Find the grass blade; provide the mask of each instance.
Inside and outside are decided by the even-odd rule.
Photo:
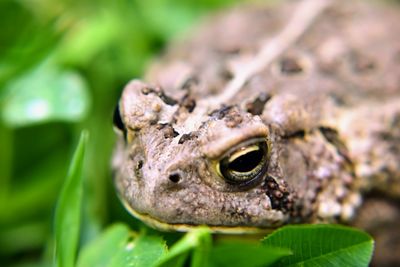
[[[56,210],[55,221],[55,237],[56,249],[55,253],[56,259],[56,263],[58,267],[73,267],[75,264],[76,254],[78,245],[79,237],[81,214],[81,206],[83,190],[83,164],[86,145],[88,137],[88,132],[82,132],[78,146],[74,154],[66,180],[61,191]]]

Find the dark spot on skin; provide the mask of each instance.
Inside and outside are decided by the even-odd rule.
[[[191,138],[190,134],[183,134],[180,139],[179,138],[178,144],[182,144],[191,139]]]
[[[143,93],[141,94],[147,95],[154,92],[155,90],[152,88],[148,87],[143,87],[145,88],[142,88],[141,92]]]
[[[280,203],[277,199],[272,199],[271,204],[272,204],[272,208],[275,209],[279,209]]]
[[[176,216],[178,216],[178,217],[182,215],[184,212],[181,208],[178,207],[175,212],[176,212]]]
[[[194,98],[189,95],[185,95],[180,104],[180,106],[184,108],[190,113],[194,110],[196,106],[196,102]]]
[[[175,99],[172,98],[167,95],[162,91],[160,91],[162,92],[158,95],[165,104],[170,105],[174,105],[178,103]]]
[[[389,132],[380,132],[379,134],[379,138],[385,141],[385,142],[389,142],[392,141],[393,137],[391,133]]]
[[[400,129],[400,113],[396,113],[396,115],[395,113],[391,121],[391,125],[390,123],[392,129],[394,130],[396,129]]]
[[[334,102],[339,106],[345,106],[347,104],[346,101],[346,97],[338,94],[336,92],[332,92],[330,93],[329,94],[329,95]]]
[[[139,179],[142,177],[141,170],[143,166],[143,164],[144,164],[142,160],[138,160],[140,161],[137,161],[134,171],[135,173],[135,177]]]
[[[210,116],[219,120],[224,119],[225,122],[227,127],[232,128],[237,127],[243,120],[242,115],[241,115],[237,106],[223,106],[223,107],[219,109],[212,112],[211,112]]]
[[[143,166],[143,161],[141,160],[139,160],[137,164],[137,167],[136,167],[139,171]]]
[[[283,197],[283,193],[281,191],[275,190],[277,191],[273,191],[273,194],[275,198],[280,199]]]
[[[179,134],[177,131],[176,132],[174,128],[173,131],[173,138],[178,136]]]
[[[182,144],[186,142],[187,141],[191,140],[197,137],[197,135],[192,132],[191,133],[185,134],[182,135],[178,142],[178,144]]]
[[[219,120],[224,118],[229,112],[233,107],[234,106],[227,106],[223,105],[220,109],[215,110],[211,112],[209,116],[213,117],[214,118],[219,119]]]
[[[302,139],[304,138],[306,133],[305,132],[304,130],[299,130],[297,131],[284,136],[284,138],[288,139],[292,139],[297,138]]]
[[[278,187],[280,191],[280,192],[287,193],[288,192],[287,188],[281,185],[278,186]]]
[[[181,89],[184,90],[188,90],[199,83],[199,79],[197,77],[193,76],[185,80],[186,81],[182,84]]]
[[[228,81],[226,80],[231,80],[233,78],[233,74],[228,70],[226,69],[222,69],[219,74],[220,74],[220,78],[221,76],[224,80]]]
[[[353,51],[350,55],[349,58],[352,70],[357,73],[364,73],[368,71],[372,70],[375,68],[375,64],[374,63],[371,59],[366,56],[361,54],[358,52]]]
[[[280,71],[285,74],[289,74],[289,75],[301,73],[303,70],[303,68],[299,62],[295,58],[289,57],[285,57],[287,58],[283,58],[280,62]]]
[[[163,90],[160,88],[145,87],[140,91],[145,95],[149,95],[147,94],[153,93],[157,95],[165,104],[170,105],[174,105],[178,103],[179,102],[165,94]]]
[[[290,194],[286,187],[277,183],[273,177],[269,176],[268,175],[262,187],[264,188],[267,195],[270,198],[271,202],[272,208],[275,209],[279,210],[285,213],[288,212],[292,212],[293,210],[293,198]]]
[[[277,188],[277,186],[276,182],[273,182],[271,181],[267,183],[267,185],[269,189],[273,189]]]
[[[265,104],[271,99],[271,95],[270,95],[266,93],[261,93],[254,101],[246,104],[246,110],[250,113],[254,115],[261,115],[264,109]]]
[[[338,132],[334,129],[326,127],[321,127],[319,128],[321,132],[324,136],[328,142],[335,143],[338,141]]]
[[[162,130],[164,134],[164,138],[173,138],[179,135],[179,133],[173,128],[171,124],[167,123],[163,123],[165,124],[157,124],[157,130]]]
[[[355,177],[355,167],[348,150],[344,142],[340,139],[339,134],[336,130],[328,127],[319,127],[319,129],[322,134],[327,141],[335,147],[337,152],[341,156],[344,161],[342,166],[351,176]]]
[[[327,127],[320,127],[319,129],[320,131],[323,135],[325,139],[335,147],[340,155],[344,157],[345,160],[349,163],[351,163],[349,153],[346,146],[343,141],[339,138],[339,136],[338,132],[334,129]]]
[[[174,114],[172,119],[172,123],[176,123],[179,119],[179,117],[183,114],[192,113],[196,106],[196,102],[194,98],[190,95],[190,91],[188,91],[188,93],[180,100],[179,107]],[[186,116],[188,115],[184,115],[182,116]]]
[[[178,183],[181,179],[181,176],[177,173],[172,173],[174,174],[169,175],[169,180],[174,183]]]
[[[384,131],[379,132],[376,134],[378,138],[383,140],[384,142],[388,144],[388,149],[391,153],[395,155],[399,155],[400,147],[400,113],[397,113],[393,115],[389,124],[389,129],[385,129]]]

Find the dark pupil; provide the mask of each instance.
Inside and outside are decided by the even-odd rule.
[[[117,104],[114,111],[113,118],[113,123],[116,127],[122,131],[125,131],[125,126],[120,115],[119,105]]]
[[[249,152],[244,155],[239,157],[233,161],[234,162],[229,163],[228,168],[233,171],[240,172],[248,172],[252,170],[257,167],[257,166],[261,161],[263,157],[263,153],[262,148],[258,150]]]

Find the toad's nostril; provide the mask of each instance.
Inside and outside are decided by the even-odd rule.
[[[177,183],[181,180],[181,176],[177,173],[172,173],[174,174],[169,175],[169,180],[173,182],[173,183]]]

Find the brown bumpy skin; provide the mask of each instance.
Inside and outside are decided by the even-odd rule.
[[[209,99],[220,94],[235,75],[243,70],[243,66],[254,58],[265,43],[282,31],[296,6],[283,4],[271,7],[257,6],[240,7],[211,18],[188,39],[173,44],[164,56],[152,65],[143,82],[134,80],[126,86],[119,103],[122,133],[114,156],[115,183],[120,196],[128,209],[136,216],[154,227],[170,230],[186,230],[195,225],[206,224],[216,231],[229,232],[246,232],[273,228],[286,223],[352,222],[376,235],[377,251],[394,251],[384,246],[400,246],[400,234],[396,223],[399,219],[400,173],[400,7],[379,1],[337,1],[318,17],[302,36],[270,64],[250,78],[237,94],[216,106]],[[255,142],[266,144],[262,173],[252,181],[245,184],[231,183],[218,169],[223,159],[234,150],[246,149]],[[397,257],[377,255],[378,264],[400,263]]]

